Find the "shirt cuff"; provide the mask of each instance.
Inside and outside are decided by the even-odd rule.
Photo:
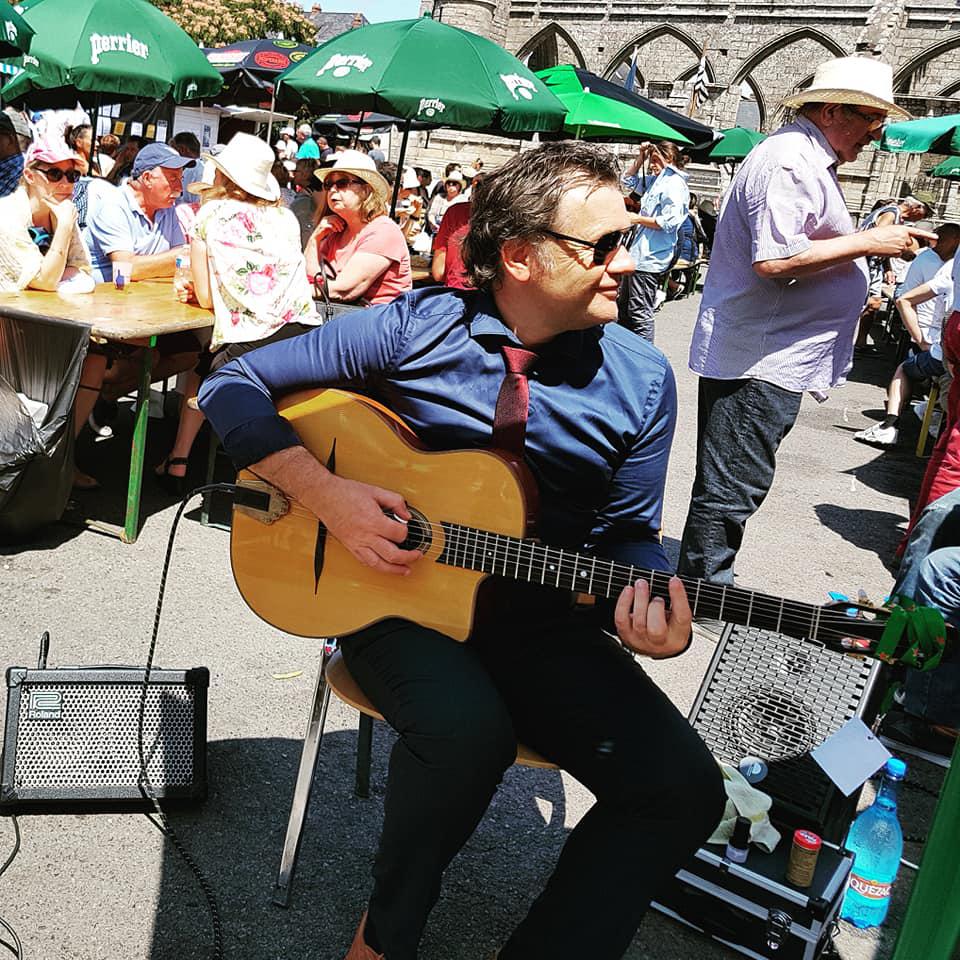
[[[786,259],[805,252],[811,248],[811,240],[805,236],[799,236],[782,243],[776,243],[771,238],[766,238],[753,244],[753,263],[771,260]]]
[[[289,421],[279,415],[257,417],[234,428],[222,438],[223,447],[233,461],[238,470],[260,461],[269,455],[294,446],[303,445]]]

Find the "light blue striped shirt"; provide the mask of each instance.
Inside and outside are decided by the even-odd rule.
[[[674,257],[679,231],[689,213],[689,193],[685,176],[668,164],[659,175],[642,178],[633,176],[623,178],[623,183],[639,194],[643,190],[640,208],[641,215],[653,218],[660,226],[660,230],[644,227],[638,228],[629,250],[639,272],[659,274],[667,270]]]
[[[792,391],[823,390],[842,382],[851,363],[855,327],[866,298],[868,279],[866,262],[863,258],[829,267],[804,277],[789,280],[760,278],[752,267],[756,262],[787,258],[806,251],[814,240],[823,240],[855,232],[836,176],[837,155],[815,124],[801,116],[753,149],[741,166],[727,194],[719,219],[699,315],[690,348],[690,369],[701,375],[719,379],[755,378]]]

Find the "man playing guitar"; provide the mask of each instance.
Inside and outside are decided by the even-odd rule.
[[[486,178],[476,194],[463,256],[477,290],[427,289],[334,321],[308,334],[263,348],[225,366],[203,384],[199,403],[233,458],[313,512],[355,558],[380,577],[411,575],[423,554],[403,547],[413,515],[399,494],[337,475],[335,448],[315,458],[274,405],[274,398],[309,386],[338,387],[369,396],[395,411],[433,451],[513,445],[539,488],[538,536],[548,543],[659,570],[668,568],[657,534],[676,407],[674,376],[661,352],[616,324],[619,280],[634,269],[625,245],[630,233],[615,160],[604,149],[583,143],[556,143],[525,151]],[[725,806],[719,769],[691,726],[624,650],[660,658],[684,652],[690,640],[691,611],[680,580],[669,581],[669,604],[651,598],[646,580],[625,588],[615,603],[577,609],[569,593],[492,576],[467,643],[398,617],[382,620],[340,639],[345,662],[367,696],[400,734],[392,754],[373,889],[347,960],[413,960],[445,868],[479,823],[520,741],[569,772],[596,796],[596,803],[570,834],[547,886],[498,953],[500,960],[614,960],[627,950],[651,897],[710,834]],[[507,376],[523,403],[499,402],[506,366],[525,356],[526,372]],[[462,477],[464,496],[470,496],[470,477]]]

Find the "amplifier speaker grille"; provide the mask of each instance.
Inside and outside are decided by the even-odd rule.
[[[16,803],[70,800],[142,800],[139,788],[138,721],[144,671],[132,668],[33,670],[8,669],[8,698],[0,802]],[[187,671],[153,670],[145,701],[144,722],[144,747],[148,775],[160,797],[202,799],[206,788],[206,695],[209,675],[204,667]]]
[[[857,798],[841,795],[810,755],[811,751],[856,715],[868,723],[875,717],[877,705],[874,690],[880,665],[769,631],[727,624],[690,715],[690,720],[718,759],[735,766],[746,756],[757,756],[768,763],[768,777],[756,786],[774,798],[773,818],[787,826],[817,827],[826,840],[839,841],[845,832]]]

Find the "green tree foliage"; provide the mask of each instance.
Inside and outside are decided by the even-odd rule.
[[[283,38],[313,43],[316,29],[299,6],[290,0],[152,0],[160,9],[174,20],[202,47],[216,47],[241,40],[283,35]]]

